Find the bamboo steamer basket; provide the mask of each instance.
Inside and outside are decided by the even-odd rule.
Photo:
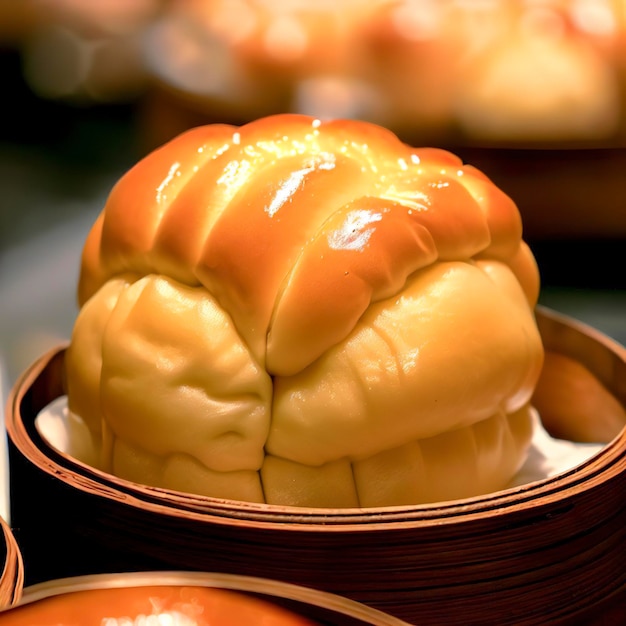
[[[189,495],[135,484],[95,470],[47,447],[34,426],[39,410],[64,393],[63,376],[64,347],[57,348],[37,360],[16,383],[9,399],[6,421],[11,472],[11,518],[24,559],[27,585],[70,576],[126,571],[171,570],[203,571],[265,578],[315,589],[349,598],[419,626],[489,624],[612,624],[607,615],[623,620],[626,600],[626,430],[623,426],[601,450],[579,466],[548,479],[478,497],[426,505],[364,509],[331,510],[273,506]],[[624,407],[626,404],[626,349],[596,330],[541,306],[536,315],[546,349],[569,356],[587,367]],[[590,427],[598,416],[588,415]]]
[[[2,532],[2,537],[0,551],[0,559],[2,559],[2,569],[0,572],[0,610],[8,608],[14,605],[20,598],[23,590],[24,572],[22,556],[14,536],[8,523],[0,516],[0,525]]]
[[[160,571],[79,576],[43,582],[25,588],[20,602],[0,613],[0,622],[8,622],[9,626],[32,626],[34,619],[42,626],[60,623],[62,615],[70,615],[85,626],[115,623],[172,624],[189,624],[193,614],[201,611],[201,623],[221,626],[252,623],[279,626],[409,626],[406,622],[351,600],[316,590],[264,579],[217,573]],[[188,606],[190,615],[159,615],[165,608],[174,612],[183,602]]]

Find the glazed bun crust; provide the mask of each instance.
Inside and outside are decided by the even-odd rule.
[[[523,462],[531,436],[531,397],[544,357],[533,314],[540,284],[534,258],[522,238],[522,224],[516,205],[482,173],[443,150],[410,148],[385,129],[359,121],[320,121],[306,116],[278,115],[238,127],[215,125],[190,130],[144,158],[117,183],[85,243],[78,293],[81,308],[67,355],[69,409],[82,416],[101,443],[103,468],[131,480],[219,497],[308,506],[382,506],[472,495],[504,486]]]

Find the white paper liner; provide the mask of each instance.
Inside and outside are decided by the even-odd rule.
[[[538,414],[534,411],[534,432],[528,456],[524,464],[514,477],[507,487],[512,487],[527,484],[563,473],[580,465],[602,449],[605,443],[580,443],[552,438],[543,426]],[[61,396],[45,407],[38,415],[35,422],[37,430],[46,443],[55,449],[93,467],[98,467],[98,451],[89,431],[81,418],[68,411],[67,396]]]

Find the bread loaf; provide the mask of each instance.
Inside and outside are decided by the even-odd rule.
[[[320,507],[390,506],[464,497],[502,488],[523,463],[532,435],[530,399],[542,365],[543,349],[533,314],[539,288],[538,268],[522,236],[521,218],[513,201],[480,172],[442,149],[414,149],[383,128],[355,120],[324,121],[301,115],[275,115],[242,126],[212,125],[192,129],[145,157],[117,182],[85,243],[78,291],[80,310],[66,358],[69,408],[84,420],[101,445],[101,469],[134,481],[210,496],[286,505]]]

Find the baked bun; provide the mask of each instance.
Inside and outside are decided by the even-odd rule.
[[[102,449],[102,469],[128,479],[175,490],[248,501],[311,507],[385,506],[453,499],[503,488],[524,461],[533,431],[530,399],[542,365],[543,349],[533,314],[540,284],[535,260],[523,240],[520,215],[513,201],[478,171],[442,149],[412,149],[387,130],[365,122],[341,120],[323,122],[308,116],[276,115],[241,126],[211,125],[187,131],[143,159],[117,182],[85,243],[79,286],[79,312],[66,358],[69,409],[84,419]]]

